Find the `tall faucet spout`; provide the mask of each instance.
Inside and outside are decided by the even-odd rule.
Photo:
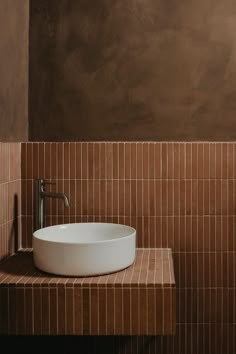
[[[63,200],[66,207],[69,207],[70,205],[68,197],[63,193],[61,193],[49,192],[45,190],[45,186],[48,184],[52,184],[51,182],[47,183],[44,179],[40,178],[35,180],[35,184],[34,189],[35,187],[34,200],[34,230],[37,230],[41,228],[45,227],[45,199],[48,198],[52,198],[61,199]]]
[[[70,206],[70,203],[68,197],[63,193],[61,193],[47,192],[44,191],[40,193],[41,195],[41,197],[46,198],[44,197],[48,198],[63,199],[64,201],[65,206],[68,207]]]

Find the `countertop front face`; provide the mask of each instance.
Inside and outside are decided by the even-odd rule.
[[[0,266],[0,334],[9,335],[138,335],[171,335],[175,334],[176,310],[176,296],[172,254],[170,249],[137,249],[135,262],[130,267],[115,273],[93,277],[62,277],[44,273],[35,268],[33,261],[33,255],[32,250],[21,250]]]

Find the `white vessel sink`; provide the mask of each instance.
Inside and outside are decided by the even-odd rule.
[[[33,233],[33,248],[34,262],[37,268],[46,272],[59,275],[74,276],[89,276],[109,273],[118,271],[131,265],[134,261],[135,257],[136,235],[136,230],[128,226],[119,224],[103,223],[77,223],[73,224],[67,224],[52,226],[40,229]]]

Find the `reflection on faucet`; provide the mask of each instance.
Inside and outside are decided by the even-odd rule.
[[[48,198],[52,198],[63,199],[66,207],[69,207],[69,201],[67,196],[63,193],[47,192],[44,187],[48,184],[53,184],[55,183],[50,183],[41,178],[42,179],[37,179],[33,182],[35,182],[34,191],[34,231],[45,227],[45,199]]]

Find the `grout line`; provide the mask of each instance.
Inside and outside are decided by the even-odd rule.
[[[116,196],[117,200],[115,200],[116,202],[118,221],[119,224],[119,220],[120,204],[119,189],[119,185],[120,169],[120,142],[117,147],[117,153],[118,157],[117,162],[117,169],[118,179],[118,183],[116,184],[117,186],[117,191]]]
[[[160,215],[163,216],[163,201],[162,203],[163,197],[163,192],[160,184],[160,202],[161,200],[160,207]],[[160,176],[162,176],[162,144],[160,144],[160,154],[159,152],[160,160]],[[162,225],[162,221],[160,224],[160,228],[161,242],[161,246],[163,246],[163,241],[162,228],[163,230]]]
[[[88,160],[89,154],[89,143],[86,143],[86,210],[88,210],[89,200],[88,180],[89,174],[89,158]],[[100,209],[99,209],[100,211],[102,210]]]
[[[185,274],[184,281],[186,285],[187,283],[187,275],[186,268],[187,270],[186,257],[186,182],[185,180],[184,187],[185,185],[184,192],[184,199],[185,197],[184,206],[185,213],[184,220],[184,230],[185,244],[184,261]],[[186,177],[187,173],[186,169],[187,163],[187,144],[184,144],[184,174]],[[185,312],[185,317],[187,313],[187,304],[185,301],[185,308],[184,306]],[[187,340],[186,335],[184,341],[185,341],[185,345],[187,348]],[[185,299],[187,295],[187,292],[186,288],[184,293]]]
[[[186,181],[222,181],[220,180],[229,181],[236,181],[236,178],[228,178],[223,178],[174,178],[125,178],[106,178],[108,179],[102,178],[69,178],[71,179],[65,178],[52,178],[51,181],[55,180],[62,181],[77,181],[77,180],[81,181],[85,181],[90,180],[88,181],[98,180],[98,179],[102,181],[113,181],[111,180],[118,181],[137,181],[135,180],[142,181],[142,180],[149,181],[177,181],[181,180]],[[0,183],[0,185],[6,185],[12,182],[21,181],[21,180],[26,181],[32,181],[35,179],[31,178],[27,178],[19,179],[21,178],[17,178],[9,181],[7,181]]]
[[[144,153],[143,148],[144,150],[143,144],[141,144],[141,149],[142,147],[141,152],[141,200],[142,206],[141,204],[142,216],[142,247],[144,244],[144,219],[143,215],[144,205],[144,187],[143,174],[144,176],[143,172],[143,168],[144,164],[143,161]]]
[[[78,164],[77,158],[78,160],[77,151],[77,145],[78,144],[74,143],[74,150],[75,158],[75,162],[74,169],[75,167],[74,175],[77,176],[77,162]],[[75,192],[74,199],[75,197],[74,202],[75,215],[77,215],[77,192],[78,194],[77,189],[77,184],[75,181],[74,186]],[[75,217],[75,222],[77,222],[76,218]],[[80,195],[79,198],[81,197]]]

